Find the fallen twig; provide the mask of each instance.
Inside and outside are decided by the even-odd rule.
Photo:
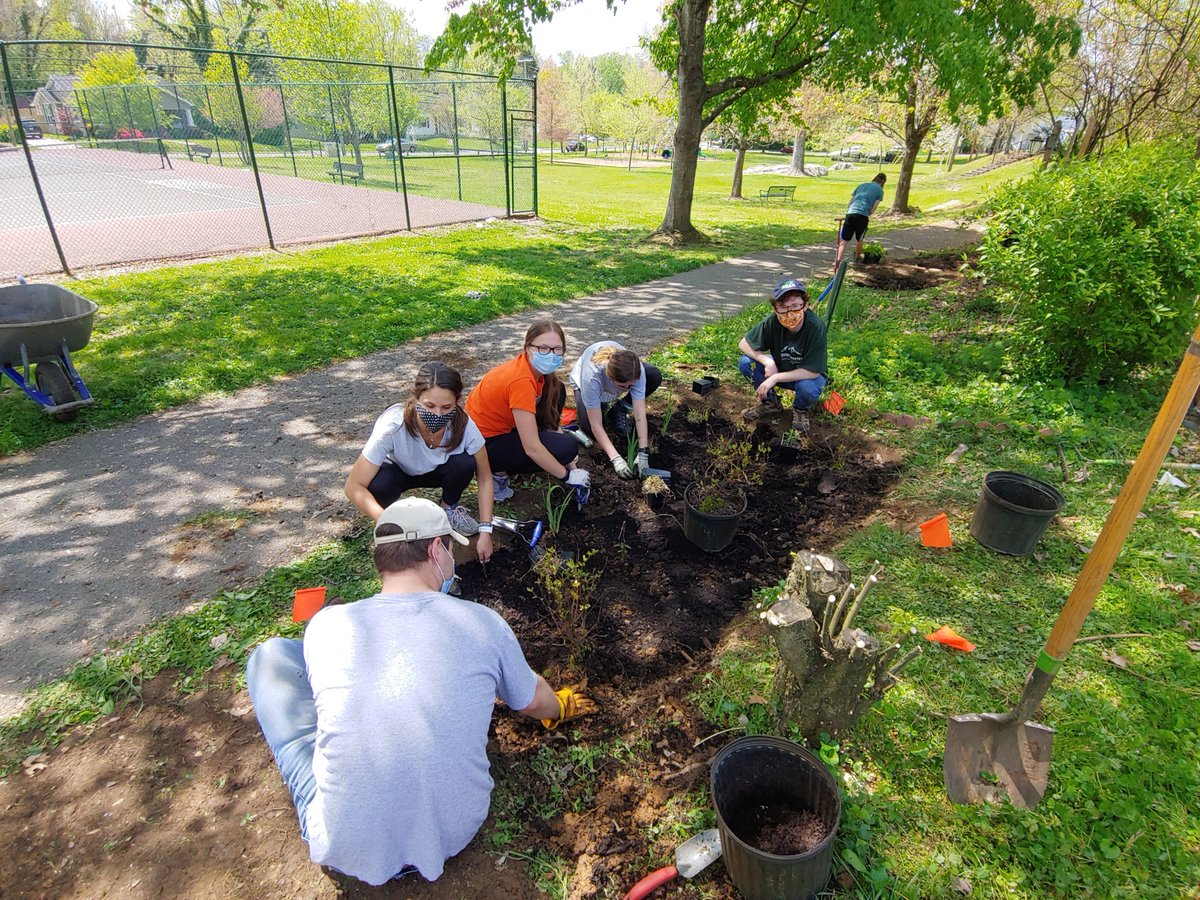
[[[715,737],[728,733],[742,730],[743,726],[738,726],[719,731],[712,734],[699,740],[693,745],[693,750],[702,744]]]

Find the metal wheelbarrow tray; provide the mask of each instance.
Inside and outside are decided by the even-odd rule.
[[[90,339],[97,304],[61,286],[49,284],[19,284],[0,288],[0,370],[48,414],[60,421],[70,421],[79,409],[94,402],[73,364],[71,353],[85,347]],[[31,364],[37,365],[31,379]]]

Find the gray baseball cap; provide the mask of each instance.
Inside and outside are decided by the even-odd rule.
[[[793,278],[788,278],[778,283],[774,289],[772,298],[775,302],[788,293],[798,292],[804,295],[807,300],[808,294],[805,284],[801,281]]]

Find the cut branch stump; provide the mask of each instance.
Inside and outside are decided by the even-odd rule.
[[[893,665],[901,645],[880,642],[874,635],[852,625],[867,595],[877,581],[881,568],[879,563],[856,585],[847,566],[835,557],[809,550],[798,553],[780,598],[764,616],[780,654],[775,681],[783,716],[807,738],[815,740],[823,732],[835,734],[849,728],[896,683],[899,670],[920,651],[920,647]]]

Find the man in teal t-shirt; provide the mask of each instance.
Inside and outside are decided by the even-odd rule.
[[[808,316],[808,294],[804,284],[796,279],[786,279],[777,285],[772,294],[773,312],[750,329],[740,341],[739,371],[754,384],[760,404],[743,411],[743,418],[750,423],[785,416],[776,388],[795,391],[794,411],[804,411],[815,405],[828,381],[826,323],[817,315]]]
[[[869,219],[883,198],[883,185],[886,181],[886,175],[879,172],[872,181],[860,184],[855,188],[838,237],[835,265],[835,271],[840,263],[846,243],[853,239],[857,242],[855,256],[856,261],[862,257],[864,239],[869,223]]]

